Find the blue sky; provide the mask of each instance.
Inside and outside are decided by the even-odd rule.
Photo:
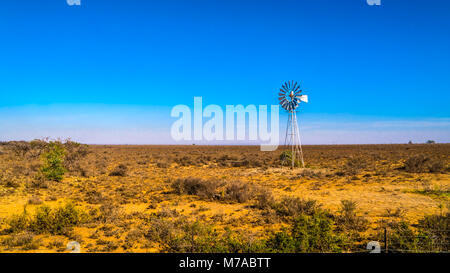
[[[193,105],[193,96],[202,96],[204,105],[251,104],[277,104],[277,89],[286,80],[299,80],[311,101],[300,110],[302,136],[306,144],[368,143],[422,142],[431,139],[441,142],[450,142],[450,1],[381,0],[381,6],[368,6],[365,0],[263,1],[195,1],[81,0],[81,6],[68,6],[65,0],[39,1],[23,1],[9,0],[2,2],[0,13],[0,140],[67,137],[87,143],[173,143],[169,135],[170,125],[175,119],[170,117],[170,108],[178,104]],[[282,113],[282,124],[287,115]]]

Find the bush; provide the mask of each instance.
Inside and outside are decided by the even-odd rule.
[[[280,154],[279,159],[280,161],[282,166],[292,166],[292,151],[284,151]],[[301,166],[301,162],[298,160],[297,159],[294,163],[294,166],[297,167]]]
[[[272,194],[269,190],[263,189],[261,189],[257,192],[256,197],[256,207],[260,209],[269,209],[274,207],[275,201],[275,200]]]
[[[248,185],[248,184],[238,181],[234,181],[227,184],[222,199],[228,201],[234,201],[239,203],[243,203],[246,202],[252,198],[253,198],[254,194],[253,188]]]
[[[282,216],[292,216],[296,217],[302,214],[311,215],[315,214],[320,207],[315,200],[304,200],[300,198],[296,197],[284,197],[280,202],[275,204],[274,207],[277,213]]]
[[[127,172],[127,166],[123,164],[119,164],[114,170],[110,172],[109,176],[119,176],[123,177],[126,176]]]
[[[50,142],[48,146],[48,151],[41,155],[44,161],[44,165],[41,167],[40,171],[45,178],[52,181],[62,181],[63,177],[66,170],[63,166],[65,153],[65,149],[60,142]]]
[[[356,232],[360,232],[366,230],[368,221],[363,217],[357,216],[356,211],[357,206],[356,202],[349,200],[341,200],[341,207],[340,214],[336,218],[337,223],[341,229],[345,231]]]
[[[404,221],[398,222],[390,222],[387,229],[388,235],[388,240],[389,248],[394,251],[398,252],[407,251],[417,251],[418,249],[419,237],[418,239],[417,235],[415,231],[411,229],[410,224]],[[384,229],[378,235],[378,241],[384,241]]]
[[[9,228],[5,231],[8,233],[15,233],[23,231],[27,229],[29,225],[30,221],[29,217],[25,208],[23,213],[18,215],[14,215],[6,222],[9,226]]]
[[[177,194],[183,194],[196,195],[203,198],[210,199],[216,198],[217,196],[216,192],[219,186],[218,182],[210,180],[205,180],[198,178],[181,178],[174,181],[171,185]]]
[[[423,155],[416,155],[418,156],[413,156],[408,158],[404,163],[404,165],[402,169],[406,171],[406,172],[415,173],[425,173],[429,172],[436,173],[443,172],[445,169],[445,163],[440,160],[434,159],[434,160],[430,158]]]
[[[12,235],[12,236],[5,238],[2,242],[2,244],[10,248],[17,247],[22,247],[22,249],[27,250],[38,249],[40,245],[40,243],[38,240],[34,240],[34,234],[33,234],[29,232],[23,232],[21,233]]]
[[[7,232],[11,233],[15,233],[26,230],[34,232],[38,234],[47,233],[62,235],[66,234],[73,227],[83,222],[86,218],[86,214],[78,209],[71,203],[67,203],[66,205],[53,209],[46,205],[43,205],[37,208],[34,216],[30,218],[25,209],[22,214],[13,216],[9,219]]]
[[[421,219],[418,224],[418,228],[419,238],[424,238],[420,241],[420,245],[423,249],[431,251],[443,251],[447,252],[450,251],[450,213],[449,212],[439,215],[428,215]]]
[[[387,224],[389,248],[397,252],[448,252],[450,249],[450,213],[438,215],[428,215],[419,220],[416,230],[412,229],[410,224],[404,221],[396,222],[391,222]],[[380,240],[384,240],[384,231],[378,234]]]
[[[9,142],[8,143],[8,147],[18,156],[24,156],[30,151],[31,147],[28,142],[22,141],[11,141]]]
[[[204,199],[212,199],[231,202],[245,203],[255,197],[255,189],[250,185],[240,181],[224,182],[219,182],[215,180],[205,180],[198,178],[181,178],[172,182],[171,185],[175,193],[180,194],[196,195]]]
[[[318,212],[310,215],[301,214],[295,219],[289,230],[286,229],[274,234],[268,239],[267,244],[268,249],[272,252],[296,253],[303,252],[337,252],[341,250],[340,245],[341,240],[339,235],[334,232],[332,219],[326,214],[322,212]]]

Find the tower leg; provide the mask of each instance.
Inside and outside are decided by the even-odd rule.
[[[295,127],[297,140],[296,147],[298,151],[302,165],[303,169],[305,166],[303,156],[303,154],[301,144],[301,139],[299,131],[298,123],[296,115],[295,116]]]
[[[301,161],[301,165],[304,169],[305,165],[304,162],[302,149],[301,145],[301,141],[296,113],[295,111],[289,111],[289,114],[286,128],[285,143],[284,145],[291,148],[291,168],[293,169],[297,160]]]
[[[294,120],[295,116],[295,112],[293,111],[291,111],[291,148],[291,168],[294,169],[295,165],[296,155],[295,144],[296,146],[295,139]]]

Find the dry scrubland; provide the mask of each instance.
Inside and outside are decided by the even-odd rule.
[[[449,251],[449,217],[448,211],[450,179],[449,170],[450,144],[304,146],[306,169],[282,167],[280,156],[284,149],[273,152],[260,152],[259,147],[237,146],[85,146],[70,142],[59,144],[64,161],[60,162],[66,172],[49,174],[49,149],[56,147],[42,141],[28,142],[5,142],[0,144],[0,252],[64,252],[68,242],[74,240],[80,242],[82,252],[334,252],[363,251],[368,241],[382,240],[384,227],[388,227],[391,248],[406,251]]]

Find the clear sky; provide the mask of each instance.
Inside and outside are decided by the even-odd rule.
[[[170,117],[171,107],[180,104],[193,105],[193,96],[203,96],[203,104],[243,104],[268,105],[277,103],[277,90],[284,81],[293,79],[301,82],[305,94],[309,94],[310,102],[302,107],[300,117],[302,136],[305,144],[368,143],[403,143],[408,141],[421,142],[431,139],[450,143],[450,0],[381,0],[381,6],[368,6],[365,0],[220,1],[216,0],[153,1],[135,0],[81,0],[81,6],[69,6],[65,0],[4,0],[0,6],[0,140],[68,137],[86,143],[146,143],[150,144],[173,143],[169,135],[171,125],[176,119]],[[282,112],[282,125],[287,115]]]

